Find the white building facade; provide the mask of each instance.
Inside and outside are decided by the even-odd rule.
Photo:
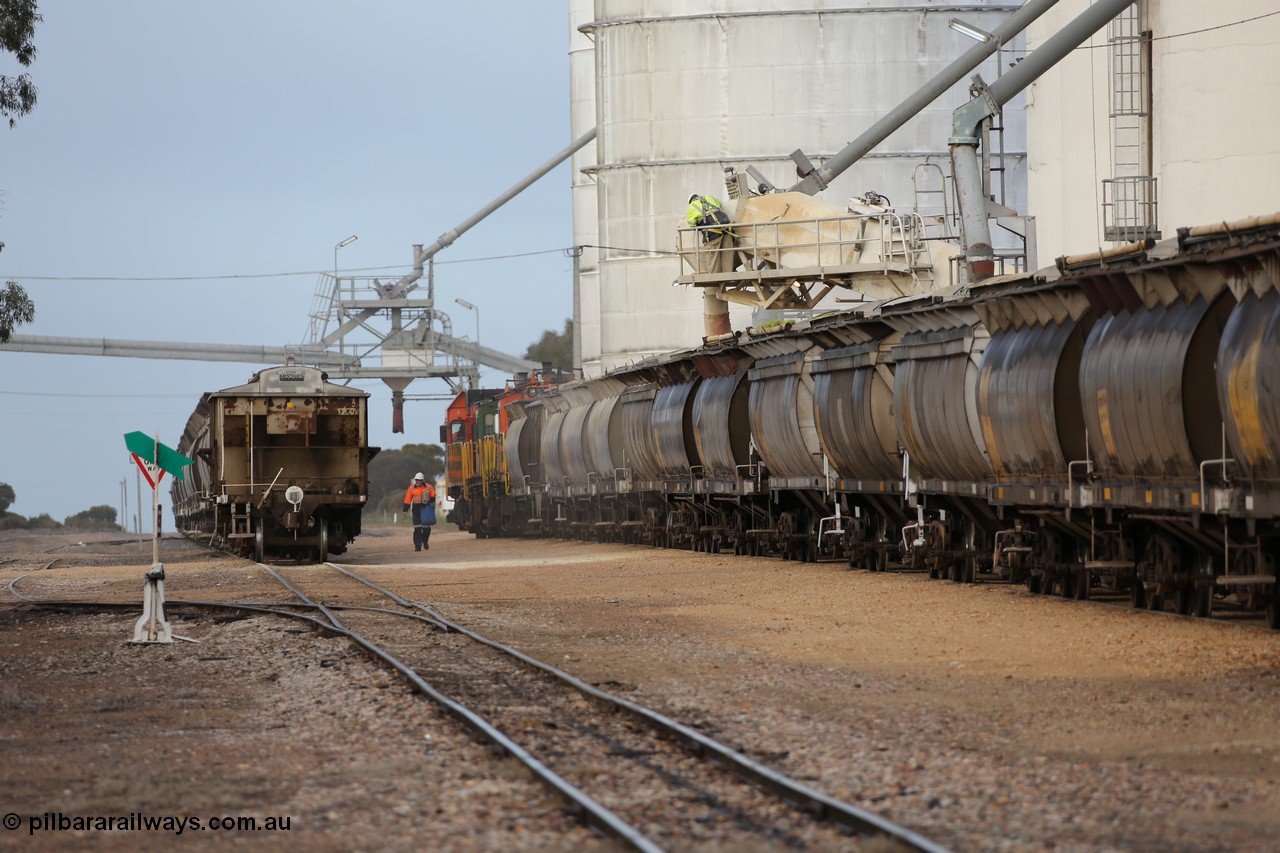
[[[1141,0],[1030,87],[1026,108],[1029,160],[1029,208],[1037,218],[1041,265],[1059,255],[1083,253],[1144,237],[1173,236],[1176,228],[1238,219],[1280,211],[1280,58],[1280,15],[1274,0],[1234,0],[1221,4],[1180,0]],[[1032,49],[1087,6],[1089,0],[1064,0],[1027,30],[1027,48]]]

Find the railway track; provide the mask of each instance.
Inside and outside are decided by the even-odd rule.
[[[376,615],[379,625],[387,622],[404,623],[405,638],[400,648],[388,640],[384,645],[400,654],[402,660],[411,668],[417,668],[421,674],[426,672],[426,666],[420,667],[413,656],[413,646],[434,645],[437,640],[453,643],[462,641],[465,637],[444,633],[451,627],[442,621],[434,619],[432,611],[424,608],[418,603],[404,599],[404,603],[399,603],[394,599],[376,600],[385,595],[375,588],[355,586],[354,580],[348,580],[346,575],[335,574],[340,571],[336,566],[294,566],[276,567],[278,571],[305,592],[309,592],[315,604],[306,605],[291,592],[281,596],[282,588],[271,590],[262,583],[269,578],[263,569],[256,568],[253,564],[245,563],[234,568],[229,577],[234,577],[237,585],[244,584],[245,590],[239,594],[240,601],[207,602],[185,601],[170,599],[169,604],[176,608],[181,608],[191,615],[195,608],[223,607],[249,610],[248,596],[253,595],[260,608],[279,617],[286,616],[286,609],[294,612],[287,614],[297,620],[307,620],[306,624],[332,631],[332,625],[320,610],[319,604],[324,604],[349,628],[381,642],[382,637],[372,629],[367,630],[363,620],[369,617],[365,614]],[[922,776],[918,787],[923,793],[915,803],[902,802],[898,814],[926,814],[924,821],[938,831],[940,817],[946,821],[947,832],[951,832],[953,827],[962,826],[967,818],[975,816],[977,812],[967,806],[968,802],[963,795],[956,795],[957,799],[953,803],[951,791],[945,778],[941,781],[935,777],[926,778]],[[48,590],[52,595],[39,598],[54,597],[59,594],[75,595],[77,587],[83,588],[80,584],[69,585],[66,581],[58,582],[56,578],[44,578],[38,570],[43,561],[30,561],[31,573],[7,582],[9,591],[16,599],[31,602],[35,590]],[[968,830],[968,846],[986,847],[987,843],[980,839],[1019,837],[1026,842],[1031,838],[1044,838],[1053,837],[1065,831],[1067,826],[1055,826],[1051,820],[1048,825],[1036,829],[996,831],[994,836],[988,834],[990,827],[971,826]],[[676,842],[656,832],[650,832],[639,820],[630,820],[623,807],[614,807],[609,809],[628,825],[636,824],[642,835],[653,836],[653,843],[664,846],[682,847],[687,845],[681,833],[674,831],[679,837]],[[756,734],[738,735],[748,747],[745,751],[754,756],[763,755],[756,749],[766,749],[768,743],[774,739],[767,735],[760,737],[759,733],[768,733],[768,727],[750,726],[743,730],[756,732]],[[455,735],[443,740],[427,741],[439,745],[432,749],[436,754],[433,758],[438,761],[440,756],[449,754],[463,745]],[[932,797],[936,794],[937,798],[928,800],[928,809],[935,809],[934,802],[939,802],[942,809],[963,809],[966,813],[964,817],[958,814],[954,816],[957,822],[953,823],[953,817],[940,812],[916,812],[917,808],[923,809],[926,793]],[[104,609],[108,602],[76,602],[63,600],[59,601],[38,602],[62,607],[69,606],[82,606],[96,610]],[[201,579],[191,588],[220,587],[225,585],[226,578],[221,573]],[[536,725],[524,726],[517,725],[511,730],[516,733],[515,740],[525,742],[527,737],[539,735]],[[860,788],[856,786],[862,796],[872,797],[875,792],[875,773],[865,776],[870,784],[864,782]],[[462,697],[455,694],[445,678],[433,679],[434,686],[441,692],[449,694],[459,701]],[[603,801],[608,806],[615,806],[607,797],[585,783],[578,786],[594,795],[594,800]],[[990,802],[997,795],[986,789],[975,790],[975,802]],[[851,778],[860,774],[866,765],[859,763],[847,767],[844,772]],[[806,837],[804,828],[792,829],[788,824],[784,830],[790,835],[783,837]],[[1013,821],[1010,826],[1018,826],[1016,815],[1022,814],[1018,808],[1011,808],[1004,819]],[[116,605],[135,612],[138,603],[131,596],[129,602],[117,602]],[[498,807],[492,812],[496,817],[508,812],[501,805],[501,800],[495,799],[490,805]],[[398,708],[404,709],[407,698],[404,694],[397,694],[392,697]],[[536,749],[540,744],[524,742],[524,749],[537,756],[542,754]],[[852,841],[841,836],[837,842],[842,850],[852,846]],[[422,740],[416,740],[410,745],[414,751],[416,763],[421,756],[417,756]],[[549,832],[582,832],[568,828],[558,821],[554,825],[561,828]],[[330,678],[340,678],[345,669],[327,670]],[[482,674],[471,678],[495,677],[500,678],[506,676],[492,676],[487,668],[481,666]],[[756,849],[766,846],[766,842],[749,845],[744,842],[736,846]],[[24,578],[31,579],[30,594],[21,589],[25,582]],[[397,562],[385,567],[394,573],[402,568]],[[294,640],[310,632],[289,631]],[[785,840],[767,845],[771,848],[782,848],[786,844]],[[561,775],[575,783],[580,781],[566,772]],[[1124,602],[1108,602],[1123,609],[1128,609]],[[501,720],[495,715],[489,715],[495,724],[501,724]],[[925,759],[924,764],[929,765],[929,773],[933,773],[932,761]],[[494,771],[486,766],[481,772],[485,776]],[[847,695],[850,702],[857,702],[851,690]],[[546,759],[545,764],[560,769],[553,761]],[[368,673],[367,669],[357,667],[351,671]],[[892,780],[900,777],[883,776],[892,784]],[[372,571],[364,566],[359,566],[361,572]],[[886,752],[890,755],[898,753],[898,748]],[[379,686],[386,686],[385,678],[381,678]],[[420,715],[410,712],[409,716],[421,719]],[[407,623],[416,619],[418,624],[411,626]],[[539,808],[544,815],[547,807],[543,805]],[[712,830],[704,824],[696,828]],[[378,631],[388,630],[399,631],[399,629],[387,629],[379,627]],[[668,800],[675,801],[670,795],[662,795]],[[1031,777],[1043,780],[1034,772]],[[876,844],[873,849],[879,850],[884,849]],[[296,599],[286,604],[285,598]],[[948,759],[938,758],[944,765]],[[834,780],[841,777],[823,776]],[[942,741],[947,741],[950,735],[945,735]],[[946,743],[941,743],[942,749],[946,750]],[[1118,787],[1124,789],[1123,779]],[[235,595],[230,589],[223,592]],[[916,771],[923,771],[922,767],[915,767]],[[967,837],[961,832],[957,838]],[[132,585],[126,584],[132,594]],[[1171,619],[1175,614],[1165,613]],[[301,627],[303,623],[299,621],[294,623]],[[896,764],[891,758],[887,764]],[[774,759],[762,758],[772,763]],[[527,796],[520,798],[527,803]],[[456,677],[466,679],[465,674]],[[899,571],[910,571],[900,567]],[[507,725],[500,725],[504,729],[508,729]],[[796,754],[794,744],[791,751]],[[1104,834],[1107,839],[1114,836]],[[1155,623],[1148,623],[1155,629]],[[815,742],[815,748],[822,748]],[[325,590],[321,595],[317,590]],[[402,653],[402,648],[410,649]],[[873,761],[870,766],[878,766]],[[533,730],[530,734],[525,728]],[[510,762],[501,762],[504,766]],[[270,586],[276,581],[269,581]],[[398,614],[392,618],[391,613]],[[816,844],[812,846],[829,846]],[[694,560],[700,559],[691,555]],[[695,846],[691,842],[687,846]],[[660,820],[665,816],[659,815]]]
[[[1074,584],[1066,585],[1059,580],[1050,585],[1041,585],[1033,590],[1024,582],[1009,580],[992,573],[980,571],[969,581],[931,575],[929,568],[921,568],[898,562],[887,562],[879,571],[897,574],[914,574],[928,577],[932,580],[974,586],[989,585],[1024,591],[1034,596],[1149,613],[1153,617],[1204,619],[1242,627],[1271,631],[1266,614],[1233,601],[1213,599],[1210,613],[1180,613],[1175,609],[1164,609],[1161,599],[1147,598],[1135,604],[1132,592],[1101,583],[1082,588]],[[816,562],[843,563],[842,559],[820,560]]]
[[[316,582],[316,567],[297,569],[259,564],[321,620],[400,672],[411,684],[501,751],[520,761],[588,823],[635,850],[656,850],[705,844],[830,849],[849,845],[848,835],[893,839],[893,850],[942,851],[943,847],[860,808],[833,799],[777,773],[728,746],[645,707],[592,686],[566,672],[478,634],[338,563],[325,563],[324,568],[381,595],[405,611],[365,608],[342,609],[305,591]]]

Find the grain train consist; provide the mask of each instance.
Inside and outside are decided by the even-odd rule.
[[[749,330],[585,381],[547,375],[520,377],[505,390],[459,397],[444,428],[455,522],[477,535],[550,535],[804,560],[838,559],[856,567],[883,571],[891,560],[958,582],[1000,577],[1040,593],[1085,598],[1102,589],[1127,594],[1135,606],[1206,616],[1221,603],[1264,611],[1271,628],[1280,628],[1276,567],[1280,541],[1280,221],[1280,215],[1178,231],[1177,239],[1139,243],[1092,255],[1060,258],[1051,269],[857,307],[770,333]]]
[[[195,461],[186,480],[174,481],[171,494],[178,529],[192,537],[201,537],[260,562],[270,556],[324,561],[330,554],[341,554],[361,529],[361,512],[368,495],[368,462],[380,449],[368,446],[366,392],[328,382],[327,375],[316,368],[287,365],[258,371],[247,384],[204,394],[190,418],[177,448]]]

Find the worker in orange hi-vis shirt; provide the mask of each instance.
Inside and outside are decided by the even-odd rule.
[[[428,550],[431,527],[435,522],[435,514],[436,492],[433,486],[427,483],[423,472],[415,474],[414,481],[407,490],[404,500],[404,512],[412,511],[414,551]]]

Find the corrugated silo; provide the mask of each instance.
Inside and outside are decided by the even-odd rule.
[[[599,244],[596,183],[594,177],[586,170],[597,162],[596,143],[592,142],[572,156],[572,205],[574,228],[574,243],[578,250],[574,265],[575,274],[573,315],[575,332],[574,353],[575,363],[582,364],[582,353],[600,353],[599,251],[594,247]],[[595,19],[595,0],[570,0],[570,47],[569,54],[571,139],[578,139],[596,125],[594,45],[590,36],[578,30]]]
[[[703,332],[701,295],[670,285],[681,269],[672,253],[690,193],[724,196],[724,168],[753,166],[782,190],[797,181],[789,154],[799,147],[817,164],[831,156],[975,43],[947,25],[954,18],[989,32],[1021,4],[1005,2],[933,3],[859,2],[855,0],[761,0],[753,4],[723,0],[597,0],[586,22],[587,0],[572,0],[574,68],[592,53],[596,72],[590,81],[574,70],[574,134],[588,129],[581,113],[593,102],[599,137],[575,162],[575,243],[604,245],[578,282],[582,365],[592,375],[644,356],[697,344]],[[900,209],[941,210],[940,194],[915,194],[912,178],[918,164],[935,163],[950,173],[947,151],[952,111],[969,100],[963,81],[835,181],[822,198],[842,207],[850,198],[874,189]],[[1005,112],[1006,205],[1025,211],[1025,131],[1020,101]],[[939,190],[938,171],[925,172],[920,189]],[[588,183],[593,180],[598,217],[589,220]],[[989,81],[997,75],[994,57],[977,70]],[[998,53],[1006,64],[1016,56],[1021,40]],[[735,328],[748,320],[735,306]]]

